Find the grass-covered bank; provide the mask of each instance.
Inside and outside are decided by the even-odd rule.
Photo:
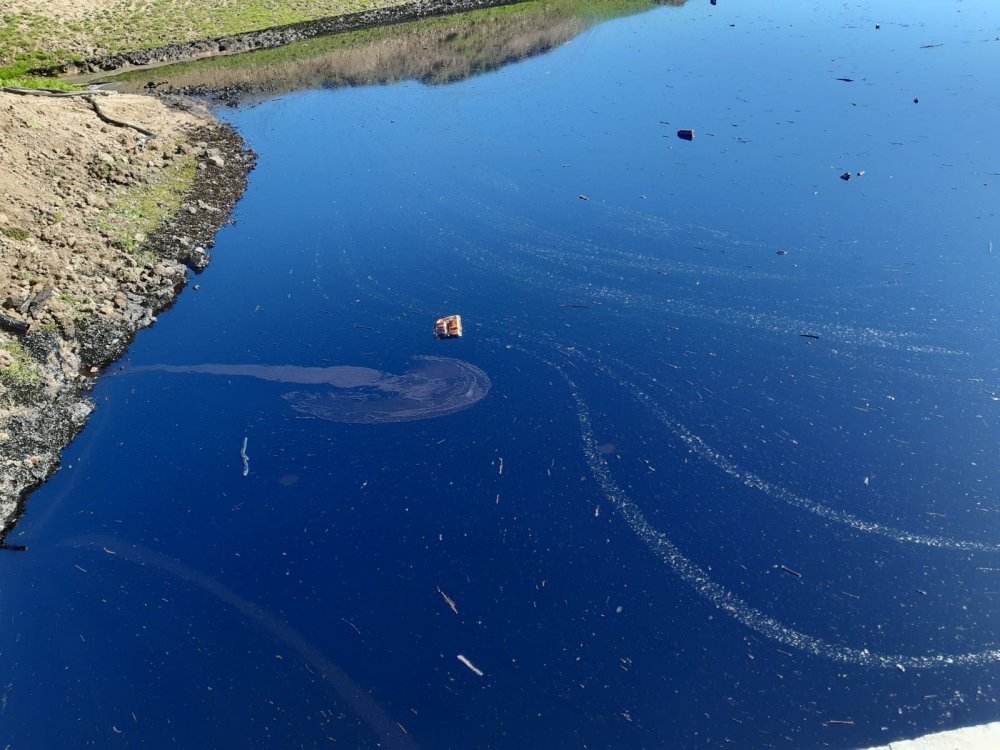
[[[15,0],[6,5],[0,17],[0,83],[23,77],[30,71],[95,57],[258,30],[394,5],[398,0],[205,0],[48,0],[44,3],[31,3]]]

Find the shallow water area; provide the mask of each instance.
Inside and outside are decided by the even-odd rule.
[[[998,156],[993,72],[1000,62],[1000,9],[993,3],[722,3],[660,8],[576,30],[555,49],[471,78],[429,85],[398,76],[385,86],[309,88],[220,110],[261,156],[233,225],[220,234],[211,267],[97,388],[98,411],[8,541],[29,549],[0,555],[4,739],[13,747],[65,745],[458,748],[855,748],[999,718],[1000,637],[994,616],[1000,569],[1000,482],[995,447],[1000,411]],[[335,389],[363,404],[380,376],[405,374],[435,360],[467,363],[475,399],[427,419],[331,420],[286,396]],[[436,341],[434,320],[460,312],[464,337]]]

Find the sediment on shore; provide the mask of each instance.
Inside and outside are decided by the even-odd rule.
[[[217,121],[205,107],[183,100],[168,102],[149,97],[111,94],[95,97],[100,113],[124,126],[102,121],[91,102],[78,98],[40,98],[0,92],[0,252],[0,542],[20,516],[27,494],[58,469],[60,452],[83,427],[94,406],[87,395],[100,371],[123,354],[138,330],[154,322],[156,314],[172,304],[194,270],[204,269],[217,230],[228,221],[255,160],[236,132]]]

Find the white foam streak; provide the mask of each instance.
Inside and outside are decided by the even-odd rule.
[[[949,666],[980,666],[1000,662],[1000,648],[962,654],[902,655],[879,654],[866,649],[834,644],[784,625],[765,613],[752,607],[735,594],[713,581],[703,569],[683,554],[665,534],[653,528],[638,507],[613,479],[608,464],[597,449],[588,408],[578,393],[575,384],[559,366],[550,362],[567,383],[577,410],[578,421],[588,467],[609,503],[613,505],[633,532],[680,578],[705,599],[740,623],[765,637],[791,648],[842,663],[886,669],[934,669]]]
[[[691,453],[707,462],[735,480],[798,509],[812,513],[824,519],[847,526],[857,531],[882,536],[899,543],[922,545],[930,547],[971,552],[1000,552],[1000,545],[919,534],[865,520],[844,511],[835,509],[771,483],[751,472],[743,470],[729,459],[710,446],[701,438],[673,419],[647,394],[631,384],[619,382],[630,391],[635,399],[646,407],[687,446]]]

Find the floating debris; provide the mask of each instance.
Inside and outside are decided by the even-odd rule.
[[[835,80],[845,82],[853,82],[854,80],[855,79],[847,78],[843,78],[837,77],[839,78],[835,78]]]
[[[440,339],[461,337],[463,332],[461,316],[456,314],[443,317],[438,319],[435,323],[434,334],[436,338]]]
[[[559,306],[565,308],[584,309],[589,309],[590,305],[575,303],[563,303]]]
[[[249,460],[247,452],[248,438],[249,437],[245,436],[242,445],[240,454],[243,464],[242,476],[248,476],[249,470]]]
[[[783,571],[797,578],[801,578],[802,574],[799,572],[792,569],[788,567],[783,564],[779,564],[778,567]]]
[[[788,251],[783,249],[780,249],[776,251],[776,255],[783,256],[784,256],[788,255]]]
[[[841,179],[845,181],[849,181],[852,177],[852,173],[849,171],[843,173],[840,177]]]
[[[812,333],[804,332],[799,334],[800,337],[816,340],[820,340],[820,335]]]
[[[456,602],[452,599],[439,587],[436,588],[438,592],[449,607],[456,615],[459,614],[457,607]]]
[[[588,196],[584,194],[580,194],[579,196],[578,194],[578,198],[583,201],[588,201],[589,197]]]
[[[915,97],[913,100],[914,105],[919,103],[919,98]]]
[[[682,129],[677,131],[677,137],[681,139],[689,141],[693,141],[695,135],[695,131],[690,129]]]
[[[485,673],[478,668],[467,658],[463,654],[458,654],[457,657],[458,660],[472,671],[478,676],[483,677]]]

